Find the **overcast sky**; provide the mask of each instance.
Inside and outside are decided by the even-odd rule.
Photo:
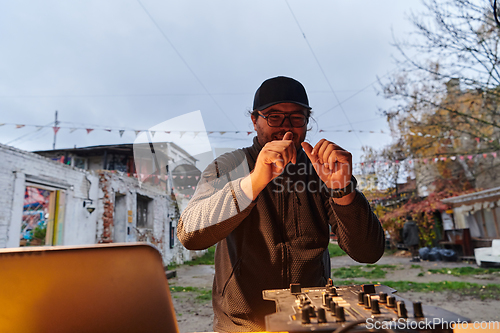
[[[206,130],[216,132],[209,135],[212,147],[242,147],[250,145],[253,137],[245,132],[254,130],[246,113],[252,106],[254,93],[263,80],[279,75],[290,76],[302,82],[306,88],[316,121],[308,137],[312,145],[324,137],[353,152],[353,162],[359,162],[362,145],[379,148],[391,141],[386,121],[379,111],[391,104],[377,94],[377,76],[382,77],[396,70],[392,55],[398,54],[392,46],[392,34],[403,40],[412,28],[406,19],[409,12],[423,9],[419,0],[303,1],[199,1],[119,0],[0,1],[0,125],[0,142],[27,150],[52,150],[54,132],[51,127],[38,128],[34,126],[53,126],[55,109],[61,122],[55,148],[67,148],[106,144],[132,143],[136,137],[134,130],[145,130],[172,118],[200,110]],[[126,130],[120,138],[119,129]],[[85,128],[94,129],[88,135]]]

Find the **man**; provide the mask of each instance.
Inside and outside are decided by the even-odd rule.
[[[420,260],[418,251],[419,239],[419,230],[417,225],[410,214],[406,217],[406,221],[407,220],[403,227],[403,239],[405,244],[411,252],[412,258],[409,262],[419,262]]]
[[[256,92],[251,117],[257,135],[252,146],[219,157],[203,173],[194,196],[180,217],[178,228],[178,237],[187,249],[203,249],[217,243],[215,258],[215,274],[213,287],[214,331],[265,331],[265,316],[275,312],[275,303],[262,300],[262,290],[288,288],[291,283],[299,283],[303,286],[324,286],[330,276],[328,251],[329,226],[337,236],[339,244],[351,257],[360,262],[374,263],[382,256],[384,248],[384,234],[380,224],[363,195],[355,189],[356,182],[352,174],[351,154],[332,142],[323,139],[313,147],[304,141],[311,111],[305,89],[298,81],[285,77],[267,79]]]

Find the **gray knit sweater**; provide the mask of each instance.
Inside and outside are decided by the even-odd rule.
[[[329,241],[329,227],[337,235],[339,246],[358,262],[374,263],[382,256],[384,248],[384,231],[362,193],[358,191],[353,203],[346,206],[336,205],[324,189],[324,184],[319,178],[303,150],[298,151],[296,164],[288,164],[284,173],[268,184],[253,202],[247,198],[240,188],[240,179],[254,168],[261,147],[255,137],[253,146],[220,156],[203,173],[194,196],[182,214],[179,221],[177,234],[184,247],[194,250],[204,249],[217,243],[215,255],[215,275],[213,285],[214,330],[224,332],[265,330],[265,315],[275,312],[275,303],[262,300],[262,290],[288,288],[291,283],[299,283],[303,286],[321,286],[325,284],[330,274],[328,270],[329,262],[325,254]]]

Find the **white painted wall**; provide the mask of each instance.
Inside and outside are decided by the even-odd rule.
[[[25,186],[31,181],[35,180],[49,187],[57,187],[66,191],[66,203],[62,245],[79,245],[95,243],[95,235],[96,213],[89,214],[83,206],[83,201],[89,193],[94,202],[97,198],[98,178],[88,172],[59,163],[35,154],[0,144],[0,248],[9,247],[18,247],[19,243]],[[90,193],[88,190],[90,181]]]

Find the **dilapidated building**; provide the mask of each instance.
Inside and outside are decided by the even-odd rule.
[[[177,201],[172,189],[177,185],[174,178],[186,182],[189,175],[189,183],[183,188],[195,190],[191,183],[200,178],[194,166],[195,160],[186,154],[182,149],[175,147],[175,160],[182,174],[176,174],[174,170],[151,174],[156,170],[144,170],[139,174],[135,168],[131,145],[91,148],[72,149],[71,153],[63,150],[40,153],[31,153],[0,144],[0,247],[38,246],[51,245],[77,245],[101,243],[143,241],[155,245],[162,254],[165,265],[172,262],[181,263],[185,260],[189,260],[198,253],[186,250],[176,239],[176,230],[179,213]],[[110,160],[121,168],[111,169]],[[184,200],[190,196],[185,190],[182,194]],[[98,169],[99,164],[109,170]],[[119,164],[118,157],[122,157]],[[188,174],[182,170],[189,170]]]

